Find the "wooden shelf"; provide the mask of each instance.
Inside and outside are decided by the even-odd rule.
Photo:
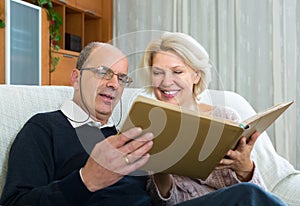
[[[102,2],[103,4],[105,0],[91,0],[85,1],[81,0],[77,0],[77,7],[83,10],[84,10],[84,12],[88,14],[97,16],[101,17],[102,15]]]
[[[75,66],[79,53],[66,48],[66,34],[71,34],[76,38],[81,40],[80,49],[92,41],[108,42],[112,39],[113,9],[113,0],[52,0],[54,11],[60,14],[62,17],[63,24],[60,30],[62,38],[58,45],[62,48],[58,51],[53,51],[52,56],[61,58],[54,72],[50,72],[52,67],[50,64],[50,49],[49,22],[45,9],[43,9],[42,26],[42,85],[70,85],[70,77],[71,71]],[[0,30],[0,83],[5,83],[5,27]],[[0,0],[0,10],[1,14],[5,15],[5,1]],[[33,2],[30,0],[23,0],[31,3]]]
[[[60,57],[60,61],[59,61],[55,71],[50,73],[50,85],[70,85],[69,79],[72,69],[75,68],[77,59],[82,48],[89,43],[95,41],[108,42],[112,37],[112,5],[113,0],[64,0],[53,0],[54,11],[58,12],[62,17],[63,24],[61,28],[61,40],[58,44],[61,49],[59,52],[53,52],[55,57]],[[73,38],[74,42],[82,42],[79,44],[73,44],[76,45],[71,47],[67,38]]]
[[[4,84],[5,82],[5,28],[0,28],[0,84]],[[5,1],[0,1],[0,13],[2,18],[6,17],[5,16]],[[4,19],[3,19],[4,21],[6,20]]]
[[[59,63],[56,67],[55,71],[51,72],[50,75],[50,85],[63,85],[68,86],[72,85],[70,83],[71,72],[75,67],[76,69],[76,62],[79,55],[79,53],[65,50],[60,49],[59,51],[52,51],[53,58],[54,57],[59,57],[60,59]]]
[[[112,37],[111,27],[107,27],[107,24],[104,24],[103,21],[112,21],[112,4],[112,0],[108,0],[104,1],[100,0],[90,0],[86,1],[78,0],[53,0],[54,11],[59,13],[62,17],[63,23],[61,30],[61,34],[62,38],[59,44],[60,48],[67,50],[72,50],[67,47],[66,34],[70,35],[76,39],[81,39],[81,48],[93,41],[100,41],[104,42],[107,41],[107,38],[103,39],[103,37],[109,36]],[[103,4],[108,4],[111,11],[108,15],[107,11],[103,13],[102,8],[108,9],[108,6],[103,7]],[[106,14],[106,17],[102,16],[102,13]]]

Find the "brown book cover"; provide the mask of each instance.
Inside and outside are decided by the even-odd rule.
[[[239,139],[243,136],[250,137],[253,132],[257,131],[261,133],[269,127],[293,102],[293,101],[276,105],[264,111],[259,113],[240,123],[236,123],[228,120],[210,116],[195,112],[196,111],[185,110],[179,106],[167,103],[143,96],[138,96],[133,103],[129,112],[120,130],[121,133],[135,126],[140,127],[146,132],[152,132],[154,135],[154,143],[150,153],[151,155],[149,161],[140,169],[148,171],[168,173],[195,178],[206,179],[219,162],[226,154],[228,150],[235,147]]]

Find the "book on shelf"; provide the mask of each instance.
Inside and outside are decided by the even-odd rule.
[[[123,132],[133,127],[142,127],[143,133],[150,132],[154,133],[153,148],[149,151],[151,159],[140,169],[156,173],[160,172],[180,175],[195,178],[206,179],[230,149],[234,149],[241,137],[244,136],[248,138],[256,131],[261,133],[267,129],[294,101],[278,104],[261,112],[241,122],[235,122],[189,110],[184,109],[179,106],[171,104],[143,96],[138,96],[134,101],[124,122],[119,132]]]

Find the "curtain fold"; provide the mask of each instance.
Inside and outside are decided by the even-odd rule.
[[[299,67],[300,62],[297,62],[297,49],[299,53],[299,44],[297,45],[297,41],[296,26],[297,22],[296,7],[297,1],[295,0],[281,1],[277,0],[273,2],[273,54],[273,71],[274,87],[273,91],[274,97],[274,102],[284,101],[288,99],[296,99],[300,95],[297,91],[296,82],[297,84],[297,74],[300,70],[297,72],[297,63]],[[296,145],[297,141],[295,137],[297,136],[296,123],[296,106],[294,106],[289,113],[282,117],[282,121],[277,121],[275,124],[275,132],[273,141],[275,142],[277,151],[284,156],[288,157],[289,159],[293,160],[293,163],[297,165],[297,161],[293,158],[297,156],[297,149],[290,148],[290,145]]]
[[[300,0],[297,0],[295,9],[296,11],[296,39],[295,44],[297,45],[296,54],[297,58],[296,56],[297,61],[296,68],[297,73],[295,75],[297,79],[296,82],[296,97],[295,99],[297,103],[296,112],[296,124],[294,128],[300,128],[300,110],[299,106],[300,102]],[[295,129],[296,134],[295,139],[296,137],[295,151],[296,149],[296,157],[299,157],[300,155],[300,131],[299,131]],[[296,168],[300,168],[300,158],[299,158],[297,159],[296,160]]]
[[[250,1],[240,0],[150,0],[143,1],[137,0],[114,0],[114,36],[113,43],[127,54],[129,58],[131,75],[135,80],[134,87],[140,87],[145,86],[145,80],[141,78],[139,66],[143,51],[149,41],[159,36],[164,31],[176,31],[188,33],[200,42],[209,53],[213,67],[213,80],[210,85],[211,89],[229,90],[237,92],[247,99],[257,112],[261,111],[277,103],[292,100],[296,100],[293,106],[270,127],[267,131],[278,153],[290,161],[296,168],[300,170],[300,133],[294,128],[300,128],[300,110],[299,106],[300,96],[300,0],[254,0]]]

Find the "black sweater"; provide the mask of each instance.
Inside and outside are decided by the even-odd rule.
[[[93,140],[89,148],[84,148],[81,143],[76,131],[71,125],[61,111],[56,111],[48,113],[38,114],[32,117],[24,126],[17,136],[12,146],[9,157],[7,178],[1,199],[0,204],[17,206],[34,205],[48,206],[69,205],[89,205],[151,205],[150,198],[146,191],[147,176],[126,176],[113,185],[104,189],[92,193],[85,187],[80,178],[79,169],[83,167],[89,156],[88,153],[97,141]],[[106,137],[116,133],[115,127],[102,129],[102,133]]]

